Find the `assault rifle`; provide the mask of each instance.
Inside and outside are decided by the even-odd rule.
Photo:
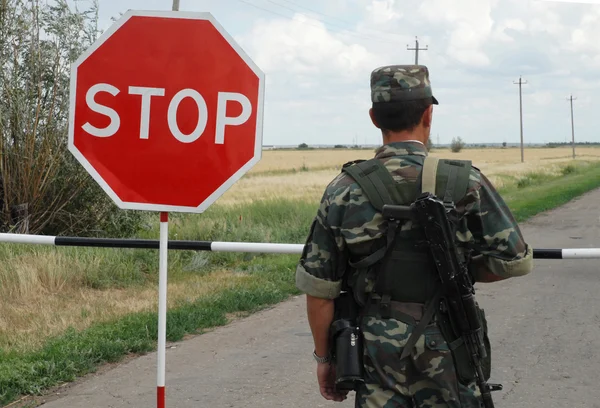
[[[457,249],[455,242],[455,227],[451,224],[447,214],[448,209],[443,202],[430,193],[424,193],[410,206],[384,205],[382,215],[386,218],[393,220],[414,220],[423,230],[428,246],[447,298],[449,311],[458,323],[460,332],[469,354],[476,376],[476,381],[481,393],[485,408],[494,408],[491,391],[502,390],[502,385],[488,384],[485,378],[482,364],[482,360],[486,358],[487,354],[484,342],[484,333],[478,315],[473,284],[467,266],[459,261]]]

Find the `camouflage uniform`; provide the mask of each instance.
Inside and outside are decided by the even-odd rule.
[[[399,356],[415,326],[392,318],[382,319],[372,316],[364,316],[359,320],[364,336],[365,385],[356,393],[356,407],[380,407],[480,407],[479,392],[475,384],[462,385],[458,380],[449,346],[434,321],[426,329],[407,358],[400,362]],[[334,299],[339,295],[343,278],[350,260],[355,261],[363,258],[381,246],[386,224],[381,215],[366,199],[357,183],[347,174],[341,173],[326,188],[307,240],[305,249],[297,267],[296,284],[301,291],[316,297]],[[456,234],[458,242],[485,256],[487,266],[495,274],[502,277],[513,277],[530,273],[532,266],[532,250],[526,243],[517,224],[506,205],[487,178],[477,168],[472,168],[467,193],[456,205],[461,220]],[[373,72],[371,80],[372,102],[393,102],[399,100],[426,98],[437,104],[431,93],[427,69],[422,66],[393,66],[380,68]],[[377,149],[375,157],[383,163],[397,183],[416,183],[428,150],[420,142],[407,141],[387,144]],[[366,293],[373,288],[372,278],[367,277]]]

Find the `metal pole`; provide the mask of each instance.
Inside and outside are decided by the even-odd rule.
[[[168,276],[167,272],[168,260],[168,213],[164,212],[160,214],[159,260],[159,287],[158,310],[159,314],[158,319],[158,339],[157,354],[158,358],[157,369],[157,408],[165,408],[165,376],[166,366],[165,361],[166,355],[166,323],[167,301],[167,282]]]
[[[418,54],[420,50],[428,50],[428,45],[426,45],[426,47],[421,49],[419,46],[418,37],[415,37],[415,44],[416,44],[415,48],[408,48],[409,46],[407,43],[407,50],[414,50],[415,52],[415,65],[418,65]]]
[[[418,65],[418,61],[419,45],[417,37],[415,41],[416,42],[416,46],[415,47],[416,51],[415,56],[415,65]]]
[[[168,264],[168,212],[160,212],[160,219],[159,246],[159,283],[158,306],[158,328],[157,361],[157,408],[165,408],[166,404],[165,388],[166,382],[166,331],[167,309]],[[172,7],[172,11],[179,11],[179,0],[173,0]]]
[[[0,243],[60,246],[145,249],[161,249],[160,241],[143,239],[96,238],[32,235],[8,233],[0,233]],[[278,254],[292,254],[301,255],[304,249],[305,244],[271,243],[238,242],[169,240],[166,245],[169,250],[185,250],[219,252],[265,253]],[[533,257],[537,259],[600,259],[600,248],[590,248],[540,249],[533,249]]]
[[[574,126],[573,107],[573,101],[575,98],[571,95],[569,99],[567,100],[570,100],[571,116],[572,137],[572,154],[574,160],[576,156],[575,153],[575,145],[574,130]]]
[[[521,162],[524,162],[524,155],[523,134],[523,121],[522,100],[522,90],[521,79],[519,82],[519,91],[520,111],[520,134],[521,154]]]
[[[519,86],[519,93],[520,115],[520,129],[521,151],[521,162],[524,162],[524,152],[523,131],[523,120],[522,99],[522,84],[526,84],[527,82],[523,82],[521,77],[520,77],[518,82],[513,82],[514,84],[518,84]]]

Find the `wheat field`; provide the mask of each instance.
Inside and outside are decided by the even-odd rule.
[[[292,198],[311,200],[318,200],[329,182],[338,174],[343,164],[351,160],[372,158],[375,150],[325,149],[314,150],[272,150],[264,151],[261,161],[218,200],[216,204],[226,205],[281,196]],[[453,153],[448,149],[433,149],[430,154],[436,157],[469,160],[485,174],[497,188],[502,187],[506,181],[534,171],[550,174],[557,172],[561,165],[572,161],[572,149],[568,147],[556,148],[530,148],[524,150],[524,163],[521,162],[520,148],[505,148],[465,149],[458,153]],[[576,147],[576,160],[595,161],[600,160],[600,147]]]

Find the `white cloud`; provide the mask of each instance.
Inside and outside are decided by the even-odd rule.
[[[492,33],[493,21],[490,16],[492,5],[489,1],[457,0],[423,0],[417,12],[423,19],[431,24],[442,24],[450,31],[450,38],[447,48],[447,53],[453,55],[456,60],[462,63],[477,66],[486,66],[491,62],[482,47]]]
[[[292,21],[277,19],[255,26],[250,33],[240,38],[240,42],[249,49],[253,56],[255,61],[266,73],[285,72],[290,74],[309,75],[315,78],[321,75],[336,76],[340,79],[349,80],[356,79],[375,58],[363,45],[345,43],[330,32],[322,22],[297,13]]]
[[[574,50],[584,52],[587,56],[589,51],[600,54],[600,41],[597,40],[600,38],[600,8],[595,8],[591,12],[584,15],[578,28],[575,28],[571,33],[570,40]]]
[[[371,4],[367,5],[366,9],[368,12],[367,17],[372,23],[379,24],[384,24],[388,23],[392,21],[398,20],[405,15],[400,10],[396,10],[395,3],[396,5],[396,0],[372,0]]]
[[[554,101],[557,99],[557,95],[551,92],[547,91],[542,91],[538,92],[534,92],[533,94],[527,96],[537,105],[540,106],[545,106],[549,105]]]
[[[182,1],[182,10],[210,11],[267,74],[264,143],[350,143],[355,135],[373,142],[379,141],[379,134],[369,121],[369,73],[377,66],[389,64],[408,64],[414,61],[414,52],[405,48],[414,46],[414,37],[418,36],[421,48],[428,44],[428,50],[419,53],[419,61],[429,67],[435,94],[441,102],[435,111],[433,135],[439,133],[442,141],[448,141],[456,134],[473,143],[491,140],[514,142],[519,138],[518,87],[512,83],[521,75],[530,82],[523,89],[527,141],[543,141],[556,134],[557,124],[569,114],[566,99],[571,92],[576,97],[575,110],[578,140],[600,140],[595,133],[595,96],[600,87],[600,6],[529,0],[326,0],[273,1],[295,8],[294,3],[313,9],[319,13],[294,14],[265,0],[251,0],[260,9],[235,1],[231,3],[218,0]],[[129,8],[169,8],[157,0],[102,0],[101,19],[105,20]],[[262,9],[290,16],[285,18]]]
[[[532,9],[534,16],[530,21],[528,25],[529,30],[533,33],[548,33],[556,36],[564,33],[565,27],[561,22],[560,14],[549,5],[545,4],[534,3]]]
[[[515,42],[514,38],[510,35],[506,33],[506,29],[513,31],[521,32],[526,31],[527,27],[526,23],[522,20],[517,18],[510,18],[496,23],[491,37],[495,40],[505,42]]]

